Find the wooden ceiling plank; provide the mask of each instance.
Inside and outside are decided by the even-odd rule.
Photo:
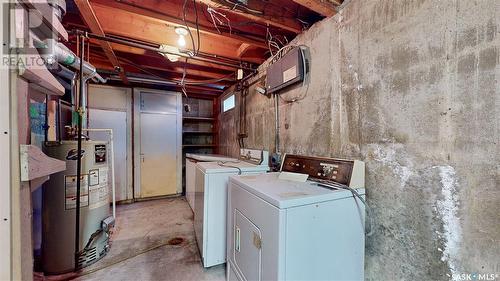
[[[212,0],[197,0],[197,2],[203,3],[213,8],[224,8],[223,13],[229,13],[238,16],[243,17],[256,22],[266,25],[272,26],[298,34],[298,33],[302,32],[303,27],[299,22],[294,19],[290,18],[284,18],[265,16],[259,16],[241,11],[237,10],[227,9],[228,7],[220,3],[216,2]]]
[[[145,16],[136,14],[126,11],[101,5],[95,4],[93,6],[95,13],[101,24],[104,32],[108,34],[112,34],[158,44],[165,44],[173,46],[177,45],[178,36],[172,27],[171,31],[163,22]],[[201,36],[200,51],[207,53],[230,58],[237,59],[236,52],[239,45],[237,42],[229,42],[226,40],[219,40],[208,33]]]
[[[98,1],[93,1],[94,5],[101,5],[116,8],[137,14],[142,15],[162,21],[166,25],[173,27],[178,26],[185,26],[184,21],[176,14],[181,8],[176,4],[169,1],[161,2],[154,0],[141,0],[139,5],[131,1],[122,1],[96,0]],[[266,43],[262,40],[257,40],[235,34],[221,33],[215,28],[212,25],[208,20],[200,17],[199,20],[199,29],[201,34],[209,34],[221,40],[237,41],[239,43],[246,43],[258,47],[267,49]],[[192,30],[196,29],[195,25],[192,21],[188,21],[188,25]]]
[[[184,61],[175,62],[171,62],[162,56],[156,53],[147,51],[143,49],[132,47],[114,43],[110,43],[113,49],[117,55],[121,54],[128,57],[133,56],[142,56],[153,60],[159,63],[163,62],[166,64],[174,66],[180,66]],[[213,69],[213,72],[216,73],[232,71],[236,71],[236,68],[221,65],[202,61],[194,60],[188,60],[188,64],[190,68],[196,67],[206,69]],[[91,48],[95,48],[92,46],[100,46],[99,40],[91,39],[90,38]],[[70,44],[70,49],[75,50],[75,44]],[[96,53],[98,50],[93,49],[92,53]]]
[[[127,65],[139,71],[137,73],[145,73],[142,71],[143,69],[150,70],[159,71],[171,74],[175,74],[179,77],[181,77],[183,72],[183,68],[179,67],[171,68],[166,68],[158,63],[153,63],[149,62],[146,64],[141,63],[140,65],[127,59],[118,58],[125,67],[125,69]],[[219,79],[228,76],[230,74],[224,74],[212,72],[203,71],[192,69],[190,69],[188,65],[186,68],[186,77],[199,80],[214,79]],[[97,68],[114,71],[113,66],[107,61],[105,57],[95,54],[91,57],[91,61]]]
[[[343,2],[343,0],[327,0],[330,2],[338,6],[340,6]]]
[[[238,49],[237,52],[238,57],[240,57],[241,58],[244,54],[251,46],[249,44],[243,43],[242,43]]]
[[[317,13],[323,16],[328,17],[335,15],[336,13],[335,5],[333,0],[292,0],[292,1]]]
[[[83,19],[92,32],[102,36],[106,36],[88,0],[75,0],[75,4],[76,4],[81,14]],[[109,42],[100,41],[100,44],[107,57],[114,67],[118,67],[120,70],[120,76],[124,84],[128,84],[128,80],[118,60],[118,59],[114,53],[112,48]]]

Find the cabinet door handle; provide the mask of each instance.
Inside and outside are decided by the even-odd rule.
[[[235,250],[238,252],[240,252],[240,228],[238,227],[236,227],[235,234]]]

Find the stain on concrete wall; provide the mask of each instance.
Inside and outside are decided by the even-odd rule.
[[[310,77],[305,85],[296,85],[280,93],[280,131],[282,152],[361,159],[366,162],[366,184],[368,201],[372,206],[375,219],[375,233],[366,240],[366,280],[452,280],[455,273],[500,273],[500,155],[498,147],[500,120],[500,35],[500,1],[492,0],[471,1],[465,0],[420,0],[410,1],[376,0],[370,1],[350,0],[337,15],[318,23],[296,38],[292,43],[309,45],[311,55]],[[246,147],[274,149],[274,101],[259,94],[251,86],[247,100],[248,137],[245,141]],[[239,114],[237,109],[219,116],[221,124],[221,152],[236,156],[238,149],[236,135]],[[259,69],[265,74],[266,62]]]

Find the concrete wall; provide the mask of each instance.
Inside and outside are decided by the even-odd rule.
[[[500,92],[499,38],[500,0],[446,0],[442,1],[350,0],[336,16],[318,23],[296,38],[293,43],[309,45],[312,58],[310,81],[282,92],[281,97],[286,100],[297,98],[297,102],[280,101],[280,121],[283,152],[311,155],[359,158],[367,163],[366,182],[369,202],[374,210],[375,233],[366,239],[366,280],[450,280],[455,273],[500,273],[500,174],[498,142],[499,138]],[[273,100],[259,95],[252,86],[247,97],[247,147],[274,150],[274,115]],[[221,152],[237,156],[238,107],[220,115],[221,129],[220,136]],[[260,70],[265,71],[265,63]]]

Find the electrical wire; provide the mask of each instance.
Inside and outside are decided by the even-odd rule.
[[[186,8],[188,0],[184,0],[183,9],[183,17],[182,17],[185,27],[188,31],[191,41],[192,45],[193,53],[196,54],[196,50],[194,38],[192,34],[191,30],[187,22],[186,17]]]
[[[238,171],[238,175],[241,175],[242,173],[242,171],[240,167],[229,165],[226,164],[229,163],[240,163],[240,161],[219,161],[216,163],[220,166],[225,167],[236,168]]]
[[[195,22],[197,37],[197,46],[196,55],[200,54],[199,53],[200,47],[200,31],[199,24],[198,11],[196,3],[196,0],[193,0],[194,9],[195,13]]]
[[[220,35],[221,34],[222,34],[218,27],[217,22],[218,22],[222,27],[224,22],[217,16],[219,16],[223,18],[227,21],[227,25],[229,29],[229,33],[230,35],[232,34],[232,30],[231,23],[228,17],[224,14],[217,11],[213,8],[207,5],[207,12],[210,14],[211,20],[212,23]]]
[[[229,78],[234,76],[233,72],[220,78],[203,80],[195,81],[186,81],[185,76],[187,73],[187,71],[185,75],[183,70],[184,82],[181,78],[181,80],[173,79],[166,79],[163,77],[145,69],[139,65],[135,63],[130,60],[126,59],[120,57],[119,60],[131,65],[138,69],[147,74],[163,80],[181,85],[181,83],[184,83],[184,85],[200,85],[211,84],[228,80]],[[186,62],[187,60],[189,58],[186,58]],[[185,71],[185,66],[184,69]]]
[[[242,3],[233,2],[228,0],[226,0],[224,1],[234,6],[231,8],[225,8],[232,10],[236,10],[237,7],[241,7],[243,9],[237,9],[239,10],[243,10],[250,13],[258,15],[263,15],[264,13],[264,12],[253,9],[250,8]]]
[[[188,81],[184,83],[187,85],[198,85],[211,84],[228,80],[228,78],[232,77],[235,75],[232,73],[220,78],[204,80],[194,81]],[[171,80],[175,82],[179,80],[173,79],[174,80]]]
[[[352,196],[356,199],[357,198],[362,202],[365,207],[366,211],[366,215],[368,219],[368,228],[365,227],[365,232],[366,236],[371,236],[373,233],[374,222],[373,219],[373,214],[371,209],[364,198],[354,189],[346,185],[338,183],[333,183],[325,180],[315,179],[311,179],[312,181],[317,182],[318,186],[327,187],[325,188],[337,189],[335,190],[342,189],[348,190],[354,195]]]
[[[185,62],[183,68],[182,78],[180,82],[181,90],[185,97],[186,97],[187,100],[188,98],[187,92],[185,86],[186,69],[188,59],[186,57]]]
[[[104,269],[108,268],[117,264],[121,263],[138,256],[152,251],[165,246],[170,246],[169,242],[164,242],[166,243],[161,243],[157,245],[152,246],[141,251],[134,253],[129,256],[122,258],[112,262],[111,263],[104,266],[83,271],[83,272],[75,274],[74,277],[72,276],[69,278],[76,278],[91,274]],[[194,243],[188,243],[182,246],[183,247],[192,247],[190,246]]]

